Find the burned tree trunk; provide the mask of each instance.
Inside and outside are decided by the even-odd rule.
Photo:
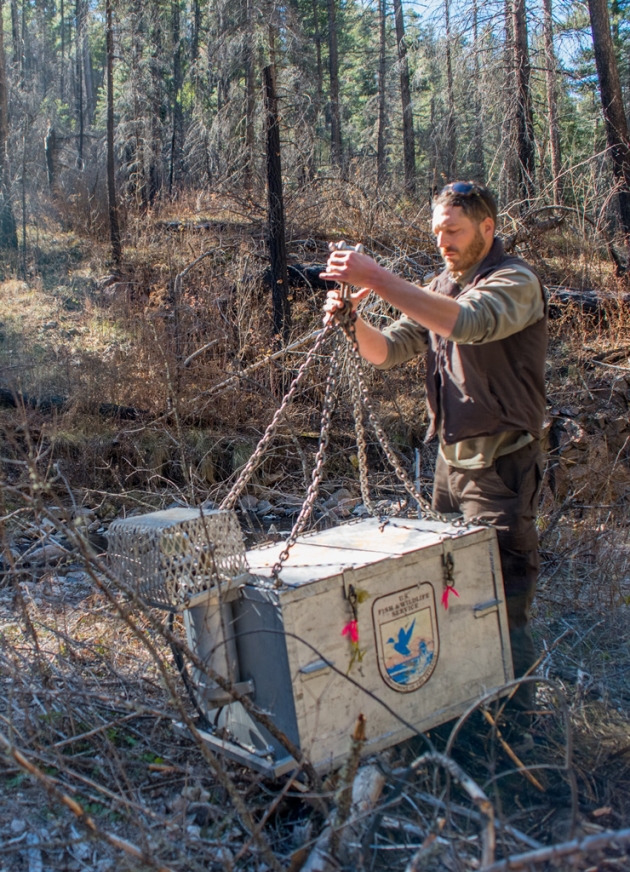
[[[415,142],[413,120],[413,112],[411,98],[409,69],[405,39],[404,18],[401,0],[393,0],[400,75],[400,86],[403,122],[403,148],[405,187],[410,194],[415,193],[416,181]]]
[[[114,142],[114,106],[113,83],[113,58],[114,52],[112,0],[106,0],[106,52],[107,74],[107,171],[108,205],[110,236],[113,260],[118,266],[122,259],[122,252],[115,179]]]
[[[291,315],[288,297],[288,279],[285,234],[285,224],[280,145],[280,135],[274,69],[273,65],[268,65],[263,70],[263,76],[267,156],[268,202],[268,239],[271,273],[273,320],[273,333],[287,342],[291,324]]]
[[[623,233],[630,253],[630,152],[627,121],[624,108],[619,74],[610,27],[610,18],[606,0],[588,0],[595,58],[608,145],[615,179],[618,187],[618,197],[620,216]]]

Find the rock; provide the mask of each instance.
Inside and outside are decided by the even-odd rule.
[[[369,511],[367,507],[363,503],[359,503],[352,512],[353,515],[357,517],[366,517],[369,515]]]
[[[26,822],[21,819],[16,818],[11,821],[10,828],[11,832],[17,835],[21,833],[25,830],[26,826]]]
[[[193,823],[199,827],[207,827],[221,818],[221,812],[210,804],[205,802],[199,802],[197,803],[191,803],[188,809],[188,814],[193,816]]]
[[[261,500],[258,504],[255,510],[258,515],[265,515],[269,513],[274,510],[273,504],[267,500]]]
[[[210,793],[204,789],[199,785],[188,785],[182,789],[181,796],[191,802],[196,802],[207,803],[210,797]]]
[[[86,861],[91,853],[91,847],[83,838],[74,825],[71,825],[70,830],[74,842],[71,847],[71,850],[76,859],[80,861]]]
[[[351,499],[352,495],[348,489],[344,488],[340,488],[340,489],[331,495],[323,504],[324,508],[331,509],[338,505],[343,500]]]
[[[252,495],[246,494],[240,498],[239,502],[242,509],[246,511],[255,511],[259,503],[258,499]]]
[[[46,544],[34,550],[31,554],[26,557],[26,562],[33,564],[40,564],[57,562],[68,553],[65,549],[58,545],[52,544]]]
[[[58,325],[57,321],[52,320],[43,325],[42,329],[45,330],[49,330],[56,329]]]

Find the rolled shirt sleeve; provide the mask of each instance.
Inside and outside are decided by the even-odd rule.
[[[404,314],[402,317],[384,329],[382,333],[387,342],[387,357],[381,364],[376,366],[377,369],[386,370],[426,353],[428,346],[428,330]]]
[[[473,288],[462,293],[457,299],[460,306],[460,311],[449,340],[459,344],[481,344],[503,339],[522,330],[544,317],[544,299],[539,280],[530,270],[519,266],[500,269],[481,281]]]

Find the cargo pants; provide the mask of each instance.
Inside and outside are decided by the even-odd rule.
[[[539,441],[533,441],[515,452],[497,458],[489,468],[468,470],[452,467],[438,453],[433,492],[433,508],[442,513],[461,513],[465,520],[480,518],[496,527],[503,577],[515,678],[523,675],[537,659],[530,626],[530,611],[536,588],[539,569],[538,538],[535,523],[539,492],[543,474],[543,461]],[[512,701],[513,708],[523,711],[534,709],[535,685],[531,682],[520,687]]]

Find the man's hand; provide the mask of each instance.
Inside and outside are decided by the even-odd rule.
[[[344,300],[341,296],[341,289],[338,288],[329,290],[327,296],[324,306],[324,326],[332,320],[344,309],[346,300],[349,300],[354,313],[360,301],[366,297],[370,292],[370,288],[366,287],[355,293],[351,294]]]
[[[334,249],[328,259],[326,271],[320,274],[320,278],[328,281],[333,280],[343,283],[351,284],[357,287],[372,288],[377,284],[382,272],[387,272],[370,257],[352,250],[342,249]]]

